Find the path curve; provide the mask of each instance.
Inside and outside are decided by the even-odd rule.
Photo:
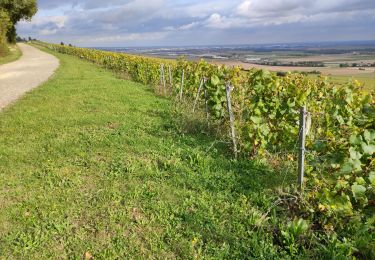
[[[36,48],[29,45],[20,43],[18,45],[23,54],[19,60],[6,64],[0,66],[0,110],[16,100],[26,92],[38,86],[49,78],[59,66],[59,60],[55,57]]]

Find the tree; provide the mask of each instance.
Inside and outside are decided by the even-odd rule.
[[[0,8],[0,56],[5,56],[3,55],[7,54],[8,50],[6,43],[7,39],[6,34],[9,29],[11,26],[12,25],[9,17],[7,12],[4,10]]]
[[[7,35],[8,41],[14,43],[16,39],[16,30],[15,26],[19,21],[24,19],[26,20],[30,20],[35,13],[37,12],[37,1],[35,0],[0,0],[0,9],[2,9],[6,11],[10,19],[11,25],[7,32]]]
[[[16,39],[17,42],[24,42],[24,40],[19,36],[17,36]]]

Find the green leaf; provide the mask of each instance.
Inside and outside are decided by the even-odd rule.
[[[251,116],[250,118],[252,122],[256,124],[260,124],[262,122],[262,118],[261,117]]]
[[[354,171],[361,171],[362,169],[361,165],[361,161],[358,159],[349,159],[349,163],[351,164],[353,172]]]
[[[351,145],[360,145],[362,143],[362,139],[361,136],[352,135],[349,140]]]
[[[335,189],[337,190],[344,189],[348,188],[348,182],[342,179],[339,179],[336,184]]]
[[[370,172],[369,176],[369,180],[370,180],[372,186],[375,187],[375,172],[371,171],[373,172]]]
[[[220,82],[220,80],[218,76],[217,75],[213,75],[211,78],[211,81],[212,85],[217,86]]]
[[[261,115],[261,112],[259,108],[255,108],[257,109],[254,109],[254,113],[257,115]]]
[[[263,124],[261,124],[263,125],[259,127],[261,127],[261,131],[264,136],[265,136],[269,135],[270,131],[269,127],[267,125]]]
[[[347,162],[342,166],[341,171],[341,173],[345,174],[347,173],[351,173],[353,169],[353,167],[351,163]]]
[[[371,132],[367,130],[365,130],[364,133],[365,140],[369,143],[375,140],[375,131],[371,131]]]
[[[353,147],[350,147],[349,151],[350,155],[350,158],[354,160],[358,160],[361,159],[362,155],[360,152],[356,151],[357,150]]]
[[[374,118],[375,116],[375,107],[373,105],[369,104],[365,104],[363,108],[363,112],[369,117],[370,117]]]
[[[356,184],[353,184],[352,187],[352,191],[353,195],[356,199],[359,198],[363,197],[365,196],[366,188],[364,186]]]
[[[375,153],[375,145],[373,144],[367,145],[366,143],[362,143],[362,147],[364,154],[371,155]]]
[[[362,102],[362,104],[364,104],[371,103],[372,99],[372,96],[370,95],[366,95]]]
[[[366,184],[366,182],[363,177],[357,177],[356,179],[356,183],[360,185],[362,185]]]

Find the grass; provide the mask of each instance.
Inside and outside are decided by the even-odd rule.
[[[191,117],[187,127],[181,123],[188,113],[175,108],[171,101],[157,96],[146,86],[117,78],[110,72],[70,56],[55,54],[61,61],[61,66],[51,80],[26,95],[15,104],[0,113],[0,227],[0,258],[98,258],[187,258],[202,257],[225,258],[282,258],[287,250],[275,238],[278,226],[276,219],[282,219],[283,214],[274,207],[274,198],[271,191],[282,185],[286,186],[293,176],[273,172],[266,166],[250,161],[232,161],[226,146],[216,143],[199,120]]]
[[[362,73],[364,74],[348,75],[334,75],[328,76],[329,80],[333,81],[331,82],[342,84],[347,82],[351,80],[357,80],[361,83],[362,83],[364,89],[368,91],[375,91],[375,73]],[[311,78],[316,78],[319,76],[315,75],[307,75]]]
[[[335,82],[342,83],[348,82],[350,79],[357,80],[362,83],[365,90],[371,91],[375,91],[375,73],[367,73],[365,74],[359,74],[352,76],[330,76],[330,79]]]
[[[0,65],[12,62],[18,59],[22,56],[22,52],[21,51],[17,46],[18,45],[10,45],[9,48],[10,49],[8,54],[5,57],[1,57],[0,55]]]

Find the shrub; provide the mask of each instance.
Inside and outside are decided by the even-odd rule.
[[[11,26],[11,24],[10,19],[6,11],[0,8],[0,56],[5,56],[8,52],[7,42],[7,38],[6,35],[8,30]]]

